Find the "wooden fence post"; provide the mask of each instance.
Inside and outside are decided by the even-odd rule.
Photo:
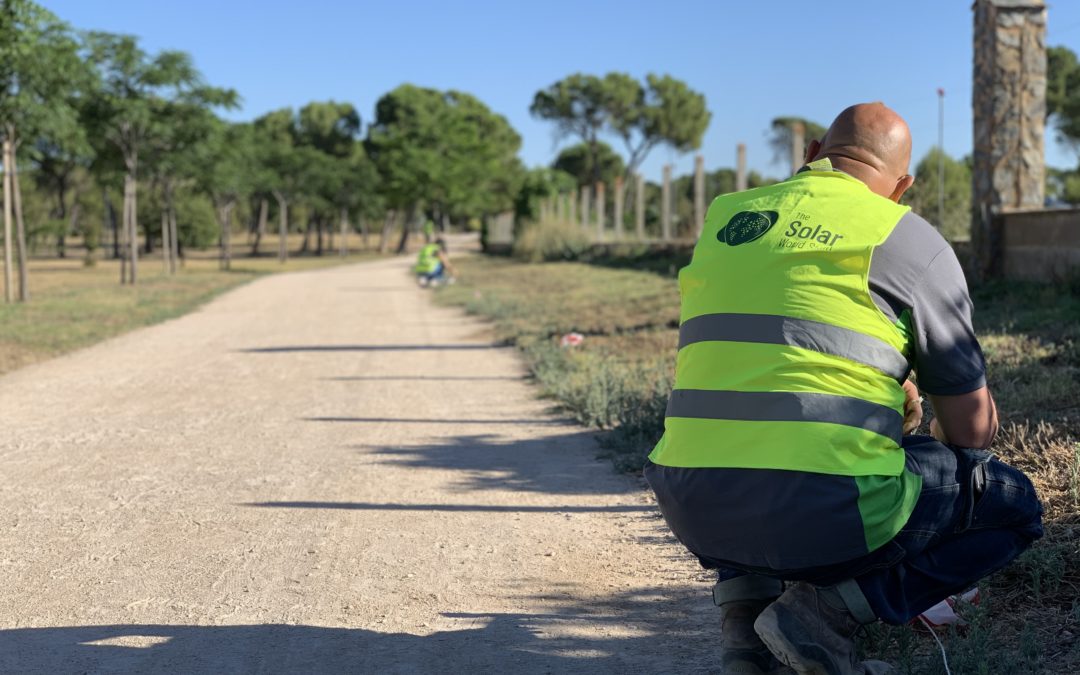
[[[584,228],[588,226],[590,222],[591,196],[591,187],[586,185],[581,188],[581,203],[580,224]]]
[[[805,156],[805,125],[801,122],[796,122],[792,125],[791,134],[791,168],[792,175],[798,172],[803,165]]]
[[[748,189],[748,182],[746,162],[746,145],[740,142],[737,146],[736,179],[735,191],[740,192]]]
[[[622,240],[624,235],[624,184],[622,176],[616,176],[614,186],[614,238],[617,240]]]
[[[645,222],[644,206],[645,190],[645,182],[642,174],[639,173],[635,175],[635,229],[638,240],[645,240],[645,230],[644,226]]]
[[[597,242],[602,242],[604,239],[606,211],[606,185],[602,182],[596,182],[596,188]]]

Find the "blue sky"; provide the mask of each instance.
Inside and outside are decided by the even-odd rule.
[[[687,0],[679,3],[578,1],[516,2],[510,0],[353,2],[322,0],[154,0],[41,0],[44,5],[75,27],[138,34],[149,51],[165,48],[188,50],[210,84],[235,88],[243,98],[243,107],[227,116],[245,121],[273,109],[329,99],[352,101],[367,123],[379,96],[403,82],[473,93],[511,121],[523,137],[522,158],[529,165],[549,164],[559,149],[550,124],[531,118],[527,109],[536,91],[572,72],[603,74],[616,69],[642,78],[648,72],[669,73],[704,93],[713,116],[701,150],[710,169],[733,165],[737,142],[746,142],[750,167],[774,176],[784,174],[784,167],[775,163],[765,141],[769,120],[780,115],[801,115],[826,125],[845,104],[881,99],[905,116],[913,130],[916,159],[937,141],[937,87],[946,89],[945,148],[956,157],[971,149],[971,0],[911,0],[901,3],[870,0],[773,1]],[[1048,45],[1065,44],[1080,53],[1080,1],[1059,0],[1050,4]],[[665,162],[675,162],[677,173],[691,170],[693,157],[658,148],[643,165],[646,176],[656,181]],[[1046,147],[1050,165],[1076,167],[1077,155],[1057,145],[1050,134]]]

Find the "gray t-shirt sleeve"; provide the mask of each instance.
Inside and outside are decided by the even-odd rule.
[[[970,392],[986,385],[984,358],[972,325],[972,305],[963,271],[952,248],[930,224],[910,211],[903,217],[887,240],[874,252],[870,272],[870,290],[877,305],[894,320],[906,311],[910,313],[913,336],[912,363],[922,390],[933,395],[956,395]]]

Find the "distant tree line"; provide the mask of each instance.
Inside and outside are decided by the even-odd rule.
[[[450,223],[479,222],[488,215],[513,209],[528,174],[517,155],[522,140],[508,122],[469,94],[403,85],[379,98],[374,117],[366,127],[352,104],[327,100],[270,112],[250,122],[229,122],[220,115],[240,104],[236,91],[207,84],[187,53],[176,51],[147,52],[133,36],[75,30],[31,0],[7,0],[0,5],[0,134],[6,190],[4,246],[12,260],[4,266],[9,295],[17,269],[19,298],[28,299],[28,249],[53,241],[58,255],[67,256],[71,236],[82,242],[87,265],[95,262],[108,238],[112,255],[122,260],[122,282],[137,282],[140,256],[160,248],[166,272],[174,272],[186,249],[220,244],[222,267],[229,266],[233,230],[248,231],[252,254],[259,255],[270,223],[276,220],[281,260],[289,256],[285,234],[303,233],[300,251],[321,254],[331,248],[335,231],[361,230],[366,238],[372,222],[382,250],[389,249],[394,231],[401,229],[398,249],[425,218],[445,227]]]

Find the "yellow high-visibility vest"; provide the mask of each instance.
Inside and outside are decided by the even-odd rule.
[[[908,374],[911,345],[904,332],[875,305],[867,284],[873,250],[884,242],[908,208],[876,195],[863,182],[835,170],[825,158],[782,183],[717,198],[711,206],[691,263],[680,272],[681,324],[675,383],[666,415],[664,435],[649,458],[663,466],[777,469],[853,477],[856,483],[869,551],[890,540],[908,519],[921,488],[921,477],[906,470],[901,442],[905,397],[901,384]]]

